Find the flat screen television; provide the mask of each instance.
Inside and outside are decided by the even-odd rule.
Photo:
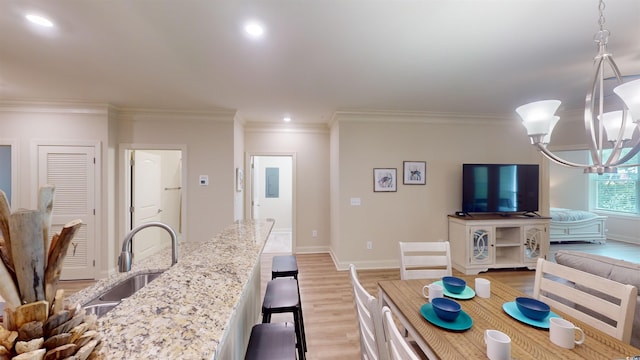
[[[535,164],[463,164],[462,199],[462,211],[466,213],[511,213],[515,212],[532,213],[538,212],[539,182],[539,165]]]

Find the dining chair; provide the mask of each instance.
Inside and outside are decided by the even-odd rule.
[[[626,343],[630,343],[632,325],[637,297],[637,288],[631,285],[621,283],[566,266],[551,262],[544,259],[538,259],[534,283],[534,297],[563,312],[585,323]]]
[[[452,275],[452,270],[450,250],[450,245],[448,241],[441,240],[437,242],[399,242],[401,265],[401,279],[425,279],[429,278],[436,279]]]
[[[359,327],[361,351],[361,360],[388,360],[388,350],[384,335],[384,330],[382,324],[382,315],[379,303],[376,298],[368,293],[361,284],[358,278],[355,265],[349,264],[350,274],[354,296],[355,306]]]
[[[399,331],[393,319],[390,308],[385,305],[382,309],[382,316],[384,332],[388,343],[389,356],[390,360],[418,360],[420,359],[412,349]]]

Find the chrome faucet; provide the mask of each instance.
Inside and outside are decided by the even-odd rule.
[[[125,238],[122,245],[122,251],[118,259],[119,271],[122,272],[127,272],[131,270],[132,256],[132,240],[135,234],[141,230],[148,227],[159,227],[164,229],[171,235],[172,249],[172,262],[171,267],[177,263],[178,249],[178,243],[175,231],[169,226],[160,222],[147,222],[139,225],[131,230],[131,231]]]

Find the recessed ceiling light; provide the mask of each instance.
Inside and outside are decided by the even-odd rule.
[[[287,116],[288,117],[284,117],[283,120],[285,122],[290,122],[291,120],[291,118]]]
[[[45,27],[52,27],[54,26],[53,22],[46,18],[41,16],[32,14],[30,14],[26,15],[26,17],[29,21],[37,25]]]
[[[246,33],[252,37],[257,38],[261,37],[264,33],[264,28],[260,23],[253,21],[249,22],[245,25],[245,29]]]

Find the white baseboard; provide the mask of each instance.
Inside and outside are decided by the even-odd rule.
[[[607,235],[607,239],[628,243],[640,245],[640,239],[636,237],[622,235],[608,232]]]

